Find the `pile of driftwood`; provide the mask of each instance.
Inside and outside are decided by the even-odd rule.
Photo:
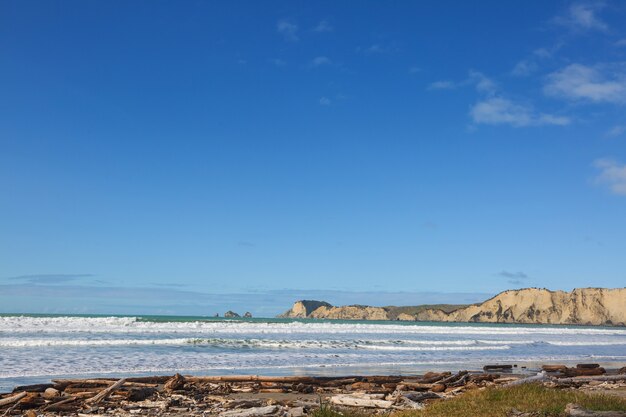
[[[487,367],[485,372],[426,373],[419,377],[384,376],[316,377],[208,376],[203,377],[181,376],[127,378],[118,380],[102,379],[67,379],[55,380],[51,383],[16,387],[12,393],[0,395],[0,416],[23,415],[30,417],[45,415],[91,416],[118,415],[182,416],[187,415],[217,415],[221,417],[259,417],[266,416],[301,417],[323,404],[331,404],[336,407],[355,407],[368,410],[374,413],[423,408],[428,402],[453,397],[465,391],[497,385],[509,385],[536,382],[560,388],[578,387],[595,383],[624,383],[626,379],[626,368],[623,374],[605,375],[604,370],[598,375],[571,376],[569,369],[596,369],[600,367],[582,366],[575,368],[546,368],[538,375],[526,378],[511,374],[504,377],[491,371],[495,369],[509,370],[509,365]]]
[[[11,394],[0,395],[0,415],[25,415],[31,417],[42,415],[70,415],[77,416],[118,415],[218,415],[222,417],[245,417],[270,416],[300,417],[317,408],[323,403],[341,407],[355,407],[372,410],[419,409],[426,402],[456,395],[463,390],[502,383],[499,374],[461,372],[428,373],[420,377],[383,376],[317,377],[210,376],[206,377],[181,376],[128,378],[119,380],[97,379],[67,379],[55,380],[51,383],[16,387]]]

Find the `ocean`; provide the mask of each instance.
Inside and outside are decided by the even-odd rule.
[[[412,374],[432,370],[480,369],[484,364],[509,363],[530,369],[546,362],[574,363],[591,361],[616,366],[624,366],[626,362],[626,328],[489,324],[340,321],[326,321],[275,319],[223,319],[219,318],[146,316],[138,317],[110,316],[0,315],[0,393],[9,390],[15,385],[44,382],[56,377],[74,377],[167,374],[179,373],[203,375],[238,374],[295,375]]]

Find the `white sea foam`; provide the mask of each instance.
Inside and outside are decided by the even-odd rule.
[[[210,373],[232,371],[288,373],[343,372],[335,370],[344,368],[366,372],[413,372],[439,366],[442,370],[457,362],[467,369],[488,362],[518,363],[531,362],[599,360],[603,362],[623,360],[626,343],[626,329],[622,328],[430,323],[391,323],[295,321],[288,322],[236,321],[149,321],[133,317],[28,317],[2,316],[0,323],[0,378],[30,377],[36,375],[78,375],[114,373],[154,373],[180,371],[195,373]]]
[[[530,335],[534,334],[559,335],[626,335],[626,328],[603,328],[547,326],[478,325],[474,326],[462,325],[414,323],[401,324],[338,323],[324,322],[289,322],[285,323],[267,322],[217,321],[169,322],[144,321],[134,317],[28,317],[6,316],[0,318],[0,332],[21,333],[75,333],[79,332],[100,333],[198,333],[203,334],[218,333],[249,334],[253,333],[262,334],[313,334],[317,333],[334,334],[412,334],[487,335]]]

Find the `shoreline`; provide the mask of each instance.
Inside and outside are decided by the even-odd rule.
[[[201,415],[209,414],[224,417],[238,417],[275,416],[302,417],[311,413],[323,404],[370,413],[422,409],[434,402],[451,399],[467,392],[495,387],[507,387],[533,382],[552,388],[567,388],[584,389],[605,384],[607,389],[620,390],[626,399],[626,367],[619,369],[605,369],[598,364],[579,364],[575,367],[543,365],[545,371],[538,374],[529,369],[516,368],[509,364],[486,365],[483,370],[451,372],[429,372],[418,375],[353,375],[321,376],[292,375],[288,376],[254,375],[226,375],[214,376],[170,375],[117,378],[110,377],[54,379],[46,383],[14,387],[10,392],[0,393],[0,412],[4,415],[20,415],[35,416],[40,414],[77,416],[91,413],[99,415],[118,415],[123,414],[164,416]]]

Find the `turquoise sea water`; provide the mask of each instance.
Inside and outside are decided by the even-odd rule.
[[[0,315],[0,391],[5,391],[17,384],[43,382],[53,377],[119,375],[171,374],[177,372],[199,374],[290,374],[330,375],[367,374],[408,374],[434,370],[477,369],[488,363],[512,363],[530,367],[547,362],[573,362],[591,361],[617,365],[626,364],[626,328],[448,323],[379,322],[273,319],[231,319],[200,317],[156,316],[114,316],[8,315]]]

